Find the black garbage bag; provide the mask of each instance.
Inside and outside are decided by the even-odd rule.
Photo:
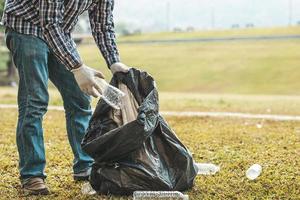
[[[126,124],[120,125],[114,119],[111,114],[113,110],[104,100],[100,99],[97,105],[82,143],[82,149],[95,160],[90,177],[90,183],[94,190],[101,194],[130,195],[136,190],[149,191],[183,191],[192,187],[197,170],[192,157],[188,150],[180,141],[164,119],[159,113],[158,94],[154,79],[147,73],[133,68],[127,73],[116,73],[113,77],[110,84],[116,87],[121,83],[127,86],[138,106],[136,119]]]

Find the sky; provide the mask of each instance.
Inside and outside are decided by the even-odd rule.
[[[300,0],[115,0],[115,7],[114,14],[116,24],[124,24],[132,30],[136,29],[140,29],[145,32],[154,32],[159,31],[172,30],[176,27],[184,29],[190,26],[200,30],[203,29],[222,29],[231,28],[233,24],[237,24],[241,27],[245,27],[248,24],[253,24],[257,27],[261,27],[284,26],[288,25],[290,21],[295,25],[300,19]],[[290,1],[292,6],[290,8]]]

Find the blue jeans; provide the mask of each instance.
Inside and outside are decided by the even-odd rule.
[[[18,70],[19,76],[18,103],[18,111],[19,111],[16,137],[19,155],[19,162],[20,178],[24,179],[32,177],[38,177],[47,178],[44,169],[46,164],[43,133],[42,122],[44,114],[46,113],[49,99],[48,90],[48,79],[50,79],[59,91],[63,99],[64,105],[68,138],[70,144],[74,155],[73,168],[74,173],[78,173],[86,170],[93,164],[93,159],[83,152],[80,145],[88,125],[92,113],[90,104],[91,100],[89,96],[85,95],[80,89],[72,73],[65,68],[56,58],[51,50],[44,41],[34,36],[21,34],[8,29],[6,33],[6,43],[12,54],[13,60]],[[65,152],[59,152],[62,154]]]

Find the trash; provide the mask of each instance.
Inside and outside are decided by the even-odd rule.
[[[217,173],[220,169],[220,167],[210,163],[196,163],[197,169],[198,167],[198,173],[196,174],[201,175],[213,175]]]
[[[81,190],[82,194],[87,195],[92,195],[96,194],[96,192],[91,186],[89,182],[86,183],[85,182],[82,186],[82,189]]]
[[[256,123],[256,127],[259,129],[262,129],[263,128],[263,124],[259,123],[257,125]]]
[[[121,98],[125,96],[125,94],[117,88],[107,83],[104,79],[100,78],[97,78],[95,79],[97,83],[101,89],[102,92],[101,97],[102,98],[111,106],[115,109],[120,109],[122,105],[121,104]]]
[[[117,87],[127,94],[121,100],[124,105],[120,110],[116,110],[111,107],[102,99],[99,100],[94,113],[90,121],[88,129],[81,145],[83,150],[95,160],[89,181],[92,187],[96,192],[101,194],[124,195],[132,195],[134,191],[184,191],[192,187],[197,173],[197,168],[189,151],[180,141],[164,119],[159,113],[158,94],[153,78],[147,73],[131,68],[128,73],[115,73],[110,83],[113,86]]]
[[[143,200],[164,199],[173,200],[171,199],[182,200],[187,200],[189,199],[188,195],[185,195],[180,192],[176,191],[135,191],[133,194],[133,200]]]
[[[246,177],[250,180],[254,180],[261,174],[262,170],[262,166],[258,164],[255,164],[251,166],[246,172]]]
[[[244,122],[244,125],[247,126],[249,125],[249,122]]]

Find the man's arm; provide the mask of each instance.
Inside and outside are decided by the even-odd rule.
[[[64,4],[64,0],[40,0],[39,3],[40,21],[46,43],[50,46],[56,56],[67,68],[73,72],[76,81],[81,90],[85,93],[92,96],[97,97],[102,93],[101,88],[97,84],[94,77],[104,78],[102,73],[91,68],[83,64],[73,41],[69,34],[64,33],[61,27],[63,22],[63,14],[62,12]]]
[[[109,68],[114,64],[120,62],[120,60],[119,53],[117,48],[114,28],[113,13],[114,4],[114,0],[99,0],[96,5],[89,10],[89,15],[92,32],[97,45],[99,48]]]
[[[40,22],[43,32],[44,38],[46,42],[51,48],[56,56],[69,70],[77,68],[81,66],[82,62],[78,52],[72,39],[69,34],[65,34],[61,27],[63,20],[63,15],[62,10],[64,5],[64,1],[58,0],[40,0],[39,3]]]

